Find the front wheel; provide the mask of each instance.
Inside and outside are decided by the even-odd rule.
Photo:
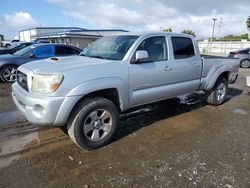
[[[240,67],[243,68],[250,68],[250,60],[244,59],[246,60],[242,60],[240,64]]]
[[[216,83],[212,90],[209,93],[207,99],[207,103],[211,105],[217,106],[222,104],[224,102],[227,95],[228,87],[228,83],[226,79],[224,78],[219,78]]]
[[[3,82],[5,82],[12,83],[16,81],[17,75],[17,67],[13,65],[6,65],[8,66],[3,67],[0,72],[0,77]]]
[[[119,121],[119,114],[117,108],[112,101],[104,98],[86,98],[77,105],[70,118],[67,126],[68,134],[74,143],[75,142],[80,148],[91,149],[95,149],[103,146],[109,143],[112,139],[115,133],[115,131]]]

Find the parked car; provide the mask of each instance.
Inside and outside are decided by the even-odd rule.
[[[17,39],[13,39],[15,40],[7,41],[2,41],[1,44],[3,47],[7,48],[11,46],[11,43],[14,43],[21,42]]]
[[[35,40],[35,42],[42,43],[52,43],[48,40],[44,40],[38,39],[39,40]]]
[[[24,48],[12,54],[1,55],[0,58],[0,79],[4,82],[16,82],[17,67],[23,64],[31,61],[45,59],[51,57],[57,56],[61,56],[78,55],[82,50],[78,48],[72,46],[60,44],[46,44],[41,43],[37,44],[34,44]]]
[[[231,52],[230,52],[228,57],[230,57],[239,58],[240,60],[240,67],[243,68],[250,68],[250,48],[247,48],[247,49]]]
[[[195,38],[189,35],[162,32],[160,33],[129,33],[104,37],[96,41],[81,53],[80,56],[58,58],[50,61],[46,60],[24,64],[18,68],[17,81],[12,85],[13,99],[17,107],[30,122],[41,125],[66,126],[70,137],[80,148],[94,149],[103,146],[111,141],[114,134],[119,123],[119,113],[122,113],[134,107],[202,90],[207,93],[207,102],[212,105],[219,105],[224,102],[227,94],[228,84],[234,83],[238,76],[239,60],[231,58],[201,57],[199,51]]]
[[[28,42],[22,42],[20,43],[14,43],[10,46],[7,48],[0,49],[0,55],[7,54],[12,54],[24,48],[33,44],[34,44],[36,43]]]

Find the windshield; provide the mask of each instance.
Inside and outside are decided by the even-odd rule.
[[[21,44],[16,43],[13,43],[6,49],[12,49]]]
[[[27,47],[26,47],[14,53],[14,55],[20,56],[30,51],[31,50],[36,48],[36,46],[32,45]]]
[[[108,36],[100,39],[95,42],[90,46],[83,51],[80,55],[90,57],[103,59],[118,60],[122,60],[126,53],[138,37],[139,36]]]

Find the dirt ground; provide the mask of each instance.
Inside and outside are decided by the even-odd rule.
[[[10,84],[0,83],[0,187],[6,188],[11,187],[70,187],[181,187],[222,187],[227,188],[238,187],[250,187],[250,96],[247,91],[245,76],[250,74],[250,70],[242,69],[236,84],[230,86],[227,102],[221,106],[217,107],[208,106],[197,95],[179,100],[169,100],[147,106],[139,111],[121,116],[120,126],[114,141],[105,147],[92,151],[80,150],[59,128],[40,127],[27,123],[13,105],[10,95]]]

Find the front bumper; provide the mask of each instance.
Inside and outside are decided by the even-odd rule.
[[[34,96],[21,88],[16,82],[12,86],[12,98],[18,109],[26,118],[29,122],[36,124],[43,125],[55,125],[56,118],[59,110],[64,100],[64,97],[60,97],[38,96]]]

